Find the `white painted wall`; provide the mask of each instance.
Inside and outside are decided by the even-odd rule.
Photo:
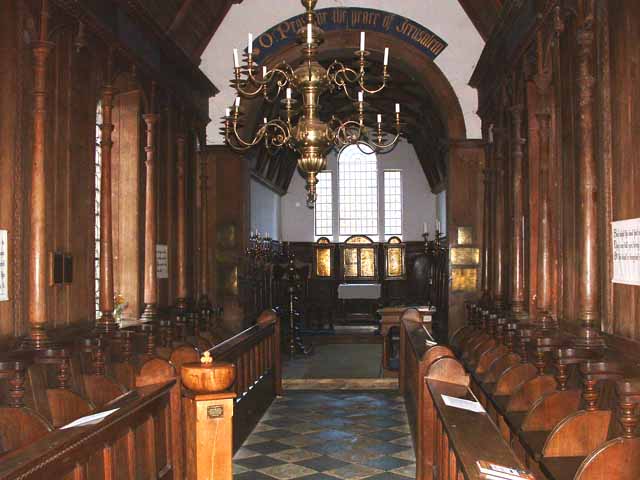
[[[270,235],[273,240],[281,240],[281,197],[266,186],[252,178],[250,181],[250,193],[251,207],[250,211],[251,231],[254,232],[257,230],[264,236],[266,234]]]
[[[468,138],[481,138],[480,120],[477,116],[477,95],[475,90],[467,85],[485,44],[457,0],[319,0],[317,8],[346,7],[367,7],[391,12],[409,18],[433,31],[448,43],[447,47],[434,61],[450,81],[460,101],[465,119]],[[223,115],[225,108],[231,105],[235,96],[229,82],[233,72],[232,48],[245,49],[249,31],[257,36],[280,22],[304,12],[300,0],[244,0],[241,4],[233,6],[202,56],[201,68],[221,91],[210,103],[210,116],[213,120],[208,126],[208,143],[223,144],[219,132],[219,117]]]
[[[379,188],[382,188],[382,176],[385,169],[402,170],[403,210],[403,240],[408,241],[422,241],[423,223],[427,223],[427,227],[433,238],[436,222],[437,196],[431,193],[428,183],[421,167],[413,146],[405,142],[401,142],[390,154],[378,155]],[[282,236],[283,241],[314,241],[314,211],[306,207],[306,198],[305,181],[299,173],[295,173],[288,192],[281,200]],[[333,194],[337,197],[337,154],[331,153],[328,158],[328,169],[333,172],[334,181]],[[334,232],[337,232],[337,211],[334,204]],[[383,206],[379,205],[379,218],[382,219]]]

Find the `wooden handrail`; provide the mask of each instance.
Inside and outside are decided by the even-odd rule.
[[[54,431],[23,448],[9,453],[0,461],[0,480],[19,479],[62,478],[73,473],[76,478],[88,478],[88,470],[105,478],[135,478],[136,471],[145,471],[156,478],[172,478],[173,468],[170,462],[172,443],[167,441],[169,432],[165,428],[169,422],[169,396],[175,380],[166,383],[138,388],[136,397],[124,399],[119,406],[119,410],[110,415],[98,424]],[[136,448],[145,449],[145,455],[136,456]],[[136,429],[140,434],[133,434]]]

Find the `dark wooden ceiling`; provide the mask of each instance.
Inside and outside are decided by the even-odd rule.
[[[493,29],[496,24],[502,7],[506,0],[459,0],[459,2],[484,40],[488,39]]]

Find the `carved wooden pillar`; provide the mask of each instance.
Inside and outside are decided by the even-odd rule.
[[[505,160],[504,151],[504,145],[505,131],[501,127],[502,123],[501,119],[503,114],[499,111],[499,123],[500,127],[494,129],[494,145],[493,154],[495,158],[494,163],[494,185],[495,205],[493,239],[493,280],[492,284],[494,305],[497,310],[501,311],[505,305],[505,292],[504,273],[506,267],[504,253],[505,215],[505,193],[506,195],[505,183],[504,164]]]
[[[578,247],[578,319],[581,323],[578,344],[587,347],[599,347],[605,344],[600,332],[598,288],[599,284],[598,253],[597,182],[597,164],[595,156],[593,103],[595,79],[593,75],[594,62],[593,58],[594,38],[594,0],[585,0],[581,6],[580,19],[582,23],[577,33],[578,55],[578,85],[579,105],[578,138],[578,229],[577,233]]]
[[[176,221],[177,227],[176,244],[177,256],[176,260],[177,272],[176,301],[176,306],[178,310],[185,311],[187,307],[187,294],[186,247],[186,201],[185,196],[186,192],[185,177],[185,146],[186,140],[184,132],[179,132],[176,139],[177,147],[177,162],[176,166],[177,174],[177,184],[176,188],[177,206],[177,217]]]
[[[150,113],[143,115],[146,126],[146,144],[145,148],[146,156],[145,216],[144,267],[144,310],[141,316],[142,321],[151,321],[157,319],[157,280],[156,247],[157,240],[155,174],[155,142],[156,126],[160,115],[154,113],[155,87],[155,82],[152,87],[150,106]]]
[[[488,138],[485,150],[486,154],[484,174],[484,200],[483,223],[482,262],[482,267],[481,276],[483,293],[482,296],[482,303],[488,306],[490,301],[491,287],[491,282],[490,265],[492,252],[490,247],[491,237],[491,225],[494,214],[492,206],[493,172],[490,160],[493,154],[493,142],[492,135],[493,126],[490,126],[487,134],[484,136]]]
[[[199,149],[198,154],[200,162],[200,184],[201,194],[200,249],[201,253],[200,278],[200,298],[198,303],[201,310],[210,308],[209,289],[209,258],[208,254],[209,250],[208,229],[208,197],[207,192],[208,184],[207,165],[205,152],[206,136],[202,134],[203,130],[197,129],[197,133],[199,140]]]
[[[112,118],[114,90],[109,81],[102,90],[102,118],[100,148],[101,152],[100,220],[100,296],[99,300],[102,316],[96,323],[96,330],[101,333],[108,334],[119,328],[113,317],[114,301],[113,245],[112,226],[112,184],[111,179],[112,141],[112,133],[114,129]],[[107,74],[110,78],[110,68]]]
[[[30,192],[30,244],[28,282],[28,311],[29,331],[23,343],[26,348],[42,349],[51,344],[46,331],[47,321],[47,300],[46,296],[47,280],[46,217],[45,153],[47,117],[46,105],[47,101],[46,96],[47,58],[54,46],[52,42],[48,41],[48,21],[49,17],[48,0],[42,0],[40,35],[38,40],[33,43],[32,47],[34,58],[34,89],[33,124],[34,128],[32,158],[32,170]]]
[[[513,126],[512,131],[512,148],[511,157],[513,168],[511,187],[512,191],[512,226],[511,239],[512,243],[511,268],[511,314],[514,319],[519,320],[525,319],[527,315],[525,308],[525,273],[524,250],[524,211],[523,206],[524,202],[523,193],[523,145],[522,128],[523,106],[518,104],[510,108]]]

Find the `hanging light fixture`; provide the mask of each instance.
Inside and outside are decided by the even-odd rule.
[[[365,124],[365,95],[375,95],[385,89],[390,78],[388,71],[389,48],[385,48],[381,83],[374,87],[366,86],[366,71],[367,58],[371,53],[365,49],[365,33],[361,32],[360,49],[355,52],[356,65],[353,69],[336,60],[326,69],[317,60],[319,47],[324,41],[324,31],[316,25],[314,9],[318,0],[300,0],[306,10],[307,23],[297,34],[297,41],[301,46],[303,60],[295,69],[284,62],[275,68],[260,67],[253,59],[253,37],[250,33],[245,63],[241,66],[237,48],[233,50],[234,62],[234,78],[231,83],[238,93],[232,107],[226,109],[223,131],[226,144],[236,151],[245,151],[263,143],[269,152],[287,147],[298,155],[298,168],[306,175],[307,205],[313,209],[317,196],[316,189],[318,173],[326,168],[326,156],[332,148],[340,148],[347,145],[364,145],[369,148],[360,148],[365,153],[378,153],[387,151],[395,146],[401,136],[400,104],[396,103],[393,121],[384,126],[381,113],[377,115],[375,125],[370,127]],[[284,92],[284,97],[280,100],[285,109],[278,119],[264,119],[251,139],[245,140],[239,132],[241,125],[241,98],[255,98],[261,96],[270,104],[279,100]],[[327,122],[319,119],[320,101],[322,95],[338,90],[354,103],[354,113],[350,118],[340,119],[334,113]],[[387,129],[394,130],[391,135],[386,134]],[[297,106],[299,97],[302,102],[301,108]]]

